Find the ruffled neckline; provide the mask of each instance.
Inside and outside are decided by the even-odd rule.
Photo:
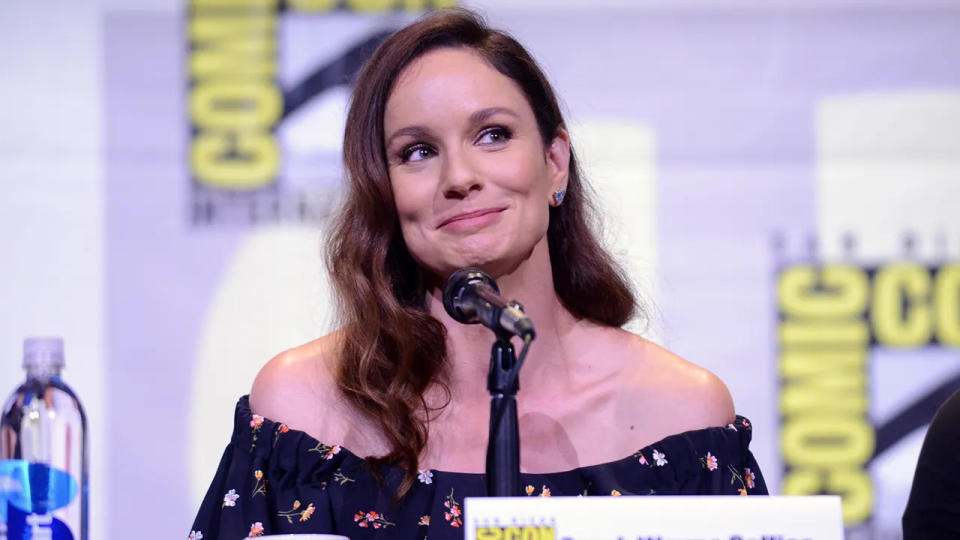
[[[647,460],[656,460],[654,453],[663,448],[691,447],[690,441],[704,438],[711,439],[715,437],[725,441],[735,434],[738,445],[744,449],[748,447],[751,437],[752,425],[746,417],[736,415],[734,422],[725,426],[714,426],[672,434],[641,448],[632,454],[612,461],[582,466],[566,470],[542,473],[521,472],[521,477],[540,477],[544,478],[571,475],[569,474],[616,467],[626,463],[635,463],[640,459],[642,464]],[[288,436],[310,446],[331,448],[342,454],[341,458],[362,461],[367,460],[342,445],[336,444],[330,445],[320,441],[304,431],[293,429],[280,422],[252,413],[249,403],[249,395],[244,395],[238,401],[235,412],[234,443],[240,433],[249,433],[254,426],[266,433],[274,432],[280,430]],[[484,473],[452,471],[429,469],[432,473],[453,477],[481,477]],[[401,469],[396,466],[386,466],[386,470]]]

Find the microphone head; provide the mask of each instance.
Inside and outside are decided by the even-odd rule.
[[[464,290],[470,285],[478,282],[487,285],[499,294],[499,288],[493,278],[483,271],[477,268],[464,268],[453,273],[448,279],[444,287],[443,296],[443,304],[447,312],[454,320],[466,324],[479,323],[475,311],[469,308],[467,312],[463,311],[461,300]]]

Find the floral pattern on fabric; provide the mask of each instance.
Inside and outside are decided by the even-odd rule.
[[[389,521],[381,514],[375,511],[364,512],[362,509],[354,515],[354,522],[356,522],[359,527],[364,528],[370,527],[376,529],[378,529],[396,525]]]
[[[446,509],[444,513],[444,517],[451,527],[458,528],[462,526],[463,522],[461,517],[462,512],[459,504],[454,497],[454,491],[452,488],[443,505]]]
[[[265,419],[261,415],[252,414],[249,424],[252,432],[252,436],[250,450],[251,454],[254,450],[257,442],[259,438],[259,432]]]
[[[746,468],[742,476],[733,466],[728,466],[728,469],[731,474],[730,485],[735,486],[738,482],[740,486],[737,490],[738,494],[742,496],[748,496],[748,489],[753,488],[754,484],[755,475],[751,472],[749,468]]]
[[[465,527],[463,499],[487,493],[482,474],[454,473],[431,469],[417,470],[413,486],[399,502],[392,497],[403,478],[403,471],[394,466],[383,466],[381,480],[376,479],[367,463],[344,446],[324,444],[305,433],[251,413],[246,397],[238,403],[232,437],[190,532],[191,540],[237,539],[274,534],[340,533],[356,539],[399,539],[462,540]],[[740,416],[729,426],[720,426],[671,435],[619,460],[555,473],[521,474],[522,492],[532,496],[596,496],[766,493],[765,482],[749,449],[752,429]]]
[[[236,502],[239,497],[235,489],[231,489],[224,495],[223,500],[222,507],[234,507]]]
[[[428,469],[418,470],[418,478],[419,482],[423,483],[428,485],[432,483],[433,475],[432,471]]]
[[[312,516],[315,510],[314,504],[310,503],[305,509],[301,510],[301,502],[295,499],[290,510],[278,512],[277,515],[286,519],[288,523],[294,523],[294,518],[297,517],[299,522],[305,522]]]
[[[538,496],[543,497],[551,497],[551,490],[546,485],[542,485],[540,493],[539,492]],[[536,488],[532,485],[528,485],[523,489],[527,496],[533,496],[536,492]]]
[[[279,441],[280,435],[289,432],[290,428],[285,424],[279,424],[274,433],[273,447],[275,447]]]
[[[334,473],[332,480],[342,486],[350,482],[355,482],[355,479],[348,477],[344,474],[339,467]],[[324,485],[325,488],[325,482]]]
[[[708,451],[705,456],[701,458],[701,462],[706,469],[710,471],[714,471],[719,467],[717,458]]]
[[[329,460],[333,459],[334,456],[340,453],[341,449],[340,445],[329,446],[322,443],[318,443],[315,447],[307,451],[320,453],[324,459]]]
[[[253,474],[256,481],[251,497],[253,497],[259,494],[265,496],[266,494],[267,482],[264,478],[263,470],[256,469]]]

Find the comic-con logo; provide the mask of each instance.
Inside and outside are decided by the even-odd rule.
[[[400,11],[417,11],[454,5],[452,0],[190,0],[187,23],[188,55],[186,65],[189,78],[188,111],[190,130],[189,164],[192,192],[191,222],[201,224],[294,220],[313,221],[323,218],[329,201],[317,200],[316,189],[288,186],[284,178],[284,148],[276,133],[285,120],[315,97],[337,87],[350,86],[359,69],[380,42],[395,28],[382,28],[359,36],[351,42],[339,44],[333,57],[314,67],[296,81],[283,85],[279,76],[284,58],[294,52],[307,57],[312,51],[281,51],[283,23],[290,18],[313,18],[313,22],[322,23],[322,16],[333,12],[360,17]]]
[[[933,349],[960,347],[960,263],[947,263],[931,266],[909,261],[897,261],[879,265],[819,262],[788,265],[780,269],[777,282],[779,398],[782,455],[785,471],[782,487],[783,494],[838,494],[842,496],[844,521],[849,529],[868,522],[873,513],[876,489],[868,468],[870,463],[912,432],[928,423],[937,407],[960,386],[960,372],[933,387],[922,388],[917,397],[881,423],[871,422],[871,395],[870,382],[868,368],[880,348],[911,349],[918,355],[929,355]]]

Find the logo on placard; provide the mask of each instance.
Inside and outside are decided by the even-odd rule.
[[[282,140],[281,130],[295,116],[310,115],[309,102],[335,89],[350,86],[363,63],[395,27],[381,27],[345,37],[333,45],[325,36],[341,36],[345,15],[358,18],[398,11],[416,11],[455,5],[453,0],[241,0],[229,3],[222,0],[190,0],[187,24],[189,89],[187,99],[190,136],[188,160],[191,179],[190,220],[196,226],[267,222],[317,222],[328,213],[332,194],[341,177],[338,150],[327,156],[315,149],[303,159],[303,167],[290,162],[291,153]],[[286,38],[294,22],[299,29],[308,26],[313,39],[304,42]],[[306,50],[289,43],[316,43],[319,50]],[[329,129],[340,130],[340,125],[321,121],[318,130]],[[299,69],[285,69],[295,61]],[[337,20],[325,16],[336,13]]]
[[[527,525],[525,526],[512,525],[508,526],[485,526],[476,528],[476,540],[555,540],[556,536],[554,526],[549,526]]]
[[[894,361],[917,362],[925,359],[937,361],[944,349],[960,348],[960,262],[944,261],[932,264],[906,259],[875,262],[849,260],[825,261],[814,258],[780,265],[777,277],[779,408],[781,420],[781,451],[785,472],[781,491],[787,495],[837,494],[842,497],[844,522],[849,530],[867,524],[874,512],[877,489],[869,466],[885,453],[896,451],[893,446],[928,423],[939,405],[960,388],[960,367],[932,386],[905,370],[896,385],[911,388],[910,400],[896,403],[897,409],[874,420],[877,403],[890,401],[883,387],[872,387],[874,377]]]

